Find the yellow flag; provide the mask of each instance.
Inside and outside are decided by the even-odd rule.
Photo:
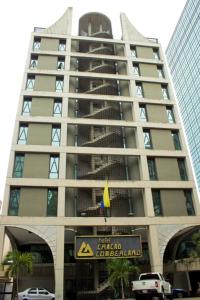
[[[105,207],[110,207],[110,201],[109,194],[108,183],[107,180],[104,188],[103,197],[104,208]]]

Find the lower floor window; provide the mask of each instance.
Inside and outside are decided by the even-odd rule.
[[[9,204],[8,215],[13,216],[17,216],[18,214],[19,206],[20,190],[21,189],[13,188],[12,188],[10,192],[10,197]]]
[[[47,216],[57,216],[57,203],[58,193],[57,189],[48,189],[47,194]]]

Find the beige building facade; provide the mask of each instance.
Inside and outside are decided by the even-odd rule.
[[[104,299],[107,288],[106,260],[83,261],[74,260],[74,239],[76,235],[94,235],[141,234],[142,240],[143,256],[138,262],[141,270],[163,272],[171,276],[174,285],[182,285],[189,290],[192,284],[190,274],[183,269],[175,269],[170,262],[176,260],[180,243],[188,233],[195,231],[200,222],[200,207],[188,154],[174,96],[161,46],[157,40],[143,37],[128,20],[125,14],[121,14],[122,40],[113,39],[111,23],[107,17],[98,13],[88,13],[79,20],[79,36],[73,36],[71,32],[72,22],[72,8],[69,8],[57,22],[47,29],[36,28],[32,34],[26,64],[16,120],[4,197],[2,215],[0,219],[0,258],[3,254],[4,234],[9,237],[12,247],[24,251],[31,251],[35,258],[34,271],[31,276],[24,276],[19,284],[21,290],[31,286],[44,286],[55,292],[57,300],[64,299],[87,299],[88,295]],[[106,179],[108,181],[111,203],[105,219],[100,206]],[[193,271],[199,271],[196,266]]]

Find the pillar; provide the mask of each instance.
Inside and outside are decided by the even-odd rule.
[[[64,226],[57,226],[57,232],[56,255],[56,259],[54,263],[55,271],[55,299],[58,300],[63,300],[64,298],[64,236],[65,230]]]
[[[3,258],[4,243],[5,237],[5,227],[1,225],[0,228],[0,264]]]
[[[149,252],[151,268],[151,272],[156,272],[163,273],[163,264],[161,260],[160,253],[158,235],[156,225],[150,225],[149,228],[148,236]]]

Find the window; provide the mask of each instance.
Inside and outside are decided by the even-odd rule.
[[[173,123],[175,123],[175,120],[173,111],[172,107],[168,107],[167,105],[166,110],[168,121],[168,122],[172,124]]]
[[[28,76],[26,86],[26,90],[31,91],[33,91],[35,82],[35,76]]]
[[[20,193],[20,189],[16,188],[11,188],[10,193],[9,206],[8,211],[8,215],[11,216],[16,216],[18,215],[19,203]]]
[[[179,171],[181,180],[186,181],[184,180],[188,180],[186,169],[185,164],[185,159],[179,158],[177,159]]]
[[[139,76],[140,74],[139,69],[139,65],[137,64],[133,64],[133,72],[134,76]]]
[[[37,68],[38,62],[38,57],[34,55],[35,56],[31,56],[30,67],[32,69],[33,69]]]
[[[181,144],[180,143],[178,131],[171,131],[171,133],[174,145],[175,150],[181,150]]]
[[[16,153],[15,158],[13,173],[13,177],[18,178],[24,177],[23,176],[24,160],[24,154],[17,154]]]
[[[161,85],[162,94],[163,96],[163,100],[169,100],[169,97],[167,87],[166,85]]]
[[[154,158],[148,158],[147,161],[148,165],[149,175],[150,180],[157,180],[158,178],[157,179],[157,174],[155,160]]]
[[[184,190],[184,194],[186,201],[186,207],[188,215],[195,215],[194,207],[193,205],[192,194],[191,190]]]
[[[63,91],[63,87],[64,83],[63,78],[57,77],[56,80],[56,92],[62,92]]]
[[[50,158],[50,163],[49,174],[49,178],[53,179],[57,179],[59,174],[58,175],[59,169],[59,157],[55,155],[51,155]]]
[[[161,216],[163,215],[161,203],[161,198],[160,191],[158,190],[152,190],[152,193],[153,203],[155,216]]]
[[[39,50],[41,45],[41,39],[39,38],[34,38],[33,46],[33,50]]]
[[[57,189],[48,189],[47,194],[47,216],[57,216],[57,205],[58,193]]]
[[[157,71],[159,79],[160,78],[164,78],[164,74],[162,66],[157,66]]]
[[[59,46],[58,50],[61,51],[65,51],[66,49],[66,41],[64,40],[59,40]]]
[[[62,114],[62,101],[59,99],[55,99],[54,102],[53,112],[53,116],[60,117]]]
[[[28,294],[37,294],[37,289],[35,288],[31,288],[28,292]]]
[[[58,57],[57,65],[57,69],[60,70],[64,70],[65,66],[65,61],[64,57]]]
[[[137,57],[136,48],[135,47],[131,47],[130,50],[131,52],[131,56],[136,58]]]
[[[140,117],[140,121],[146,122],[147,120],[148,122],[147,114],[146,105],[140,105],[139,107]]]
[[[25,116],[29,116],[31,112],[31,105],[32,103],[31,98],[24,98],[22,110],[22,115]]]
[[[26,144],[27,142],[28,129],[28,125],[26,124],[21,124],[19,130],[18,140],[18,144]]]
[[[136,96],[140,98],[144,97],[143,96],[143,92],[142,85],[141,83],[136,83]]]
[[[60,144],[61,129],[60,126],[53,126],[52,129],[52,134],[51,145],[54,146],[59,146]]]
[[[153,53],[154,59],[159,60],[160,59],[159,52],[159,51],[156,47],[154,50],[153,48]]]
[[[152,149],[152,144],[151,139],[150,130],[145,130],[143,131],[144,139],[144,143],[145,149]]]

